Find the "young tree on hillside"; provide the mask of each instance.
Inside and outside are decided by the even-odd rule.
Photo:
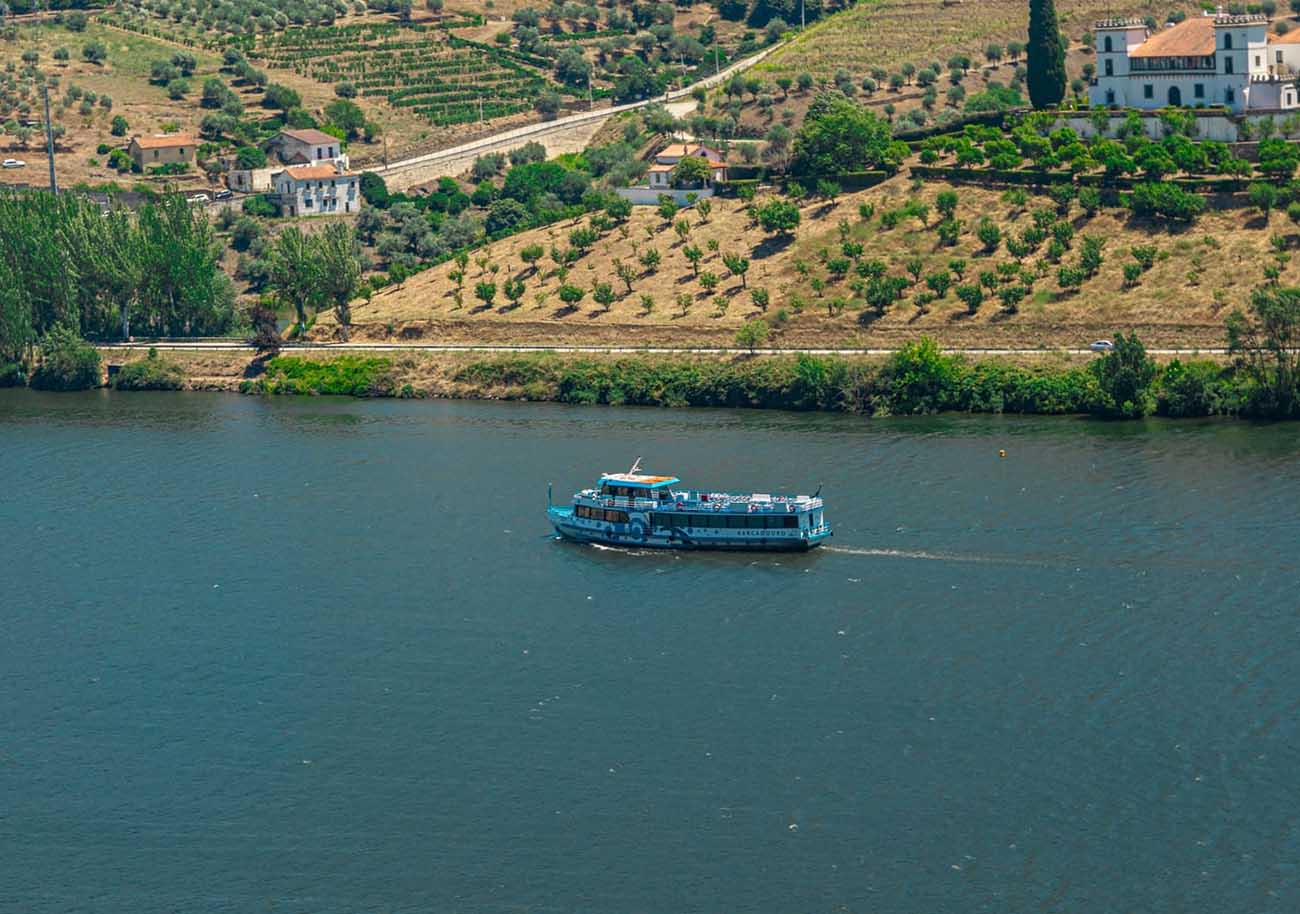
[[[262,103],[264,107],[279,110],[286,113],[291,109],[299,107],[301,103],[301,97],[296,91],[280,84],[273,83],[268,85],[264,94]]]
[[[738,346],[748,349],[752,356],[758,347],[763,345],[767,340],[769,329],[767,322],[761,319],[756,319],[747,322],[737,330],[735,340]]]
[[[348,140],[354,139],[362,133],[365,123],[364,112],[353,102],[341,98],[332,102],[325,107],[323,112],[327,122],[343,131]]]
[[[1228,350],[1235,356],[1238,366],[1255,381],[1256,387],[1252,397],[1252,410],[1258,414],[1282,418],[1300,415],[1300,288],[1269,287],[1255,290],[1251,297],[1249,317],[1238,308],[1227,319]]]
[[[1028,90],[1033,107],[1039,109],[1057,107],[1064,97],[1066,86],[1065,55],[1053,0],[1029,0],[1029,39],[1027,47],[1028,75]]]
[[[296,331],[299,336],[305,331],[309,315],[318,311],[323,300],[323,285],[319,273],[320,263],[316,256],[311,238],[296,227],[291,226],[280,233],[270,251],[268,283],[281,303],[294,307],[297,319]]]
[[[360,246],[351,227],[343,223],[331,223],[317,236],[314,245],[321,283],[321,295],[325,303],[332,306],[341,328],[344,340],[348,338],[351,319],[350,302],[356,295],[361,284],[362,259]]]

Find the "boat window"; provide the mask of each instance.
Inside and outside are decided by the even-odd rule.
[[[574,511],[575,516],[586,519],[616,523],[628,523],[629,517],[626,511],[606,510],[593,508],[583,505],[576,505]]]

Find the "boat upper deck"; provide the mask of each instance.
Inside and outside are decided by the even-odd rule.
[[[824,507],[823,501],[819,496],[753,493],[748,494],[717,492],[703,492],[696,490],[674,490],[665,486],[657,488],[652,495],[624,494],[612,486],[612,493],[603,486],[598,489],[586,489],[577,493],[578,498],[599,506],[662,511],[696,511],[705,510],[741,513],[785,513],[811,511]]]

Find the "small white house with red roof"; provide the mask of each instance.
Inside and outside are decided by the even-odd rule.
[[[272,183],[282,215],[290,217],[349,214],[360,210],[359,175],[348,171],[339,163],[288,167],[272,175]]]
[[[683,159],[689,157],[702,158],[709,162],[713,169],[712,184],[726,181],[725,160],[719,152],[702,144],[694,143],[675,143],[667,146],[656,154],[653,162],[648,170],[648,186],[655,190],[668,190],[671,186],[671,174],[674,167]]]

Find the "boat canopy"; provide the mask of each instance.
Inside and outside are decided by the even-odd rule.
[[[606,474],[601,475],[600,485],[613,484],[630,487],[654,490],[670,486],[681,482],[677,477],[645,475],[628,473]]]

